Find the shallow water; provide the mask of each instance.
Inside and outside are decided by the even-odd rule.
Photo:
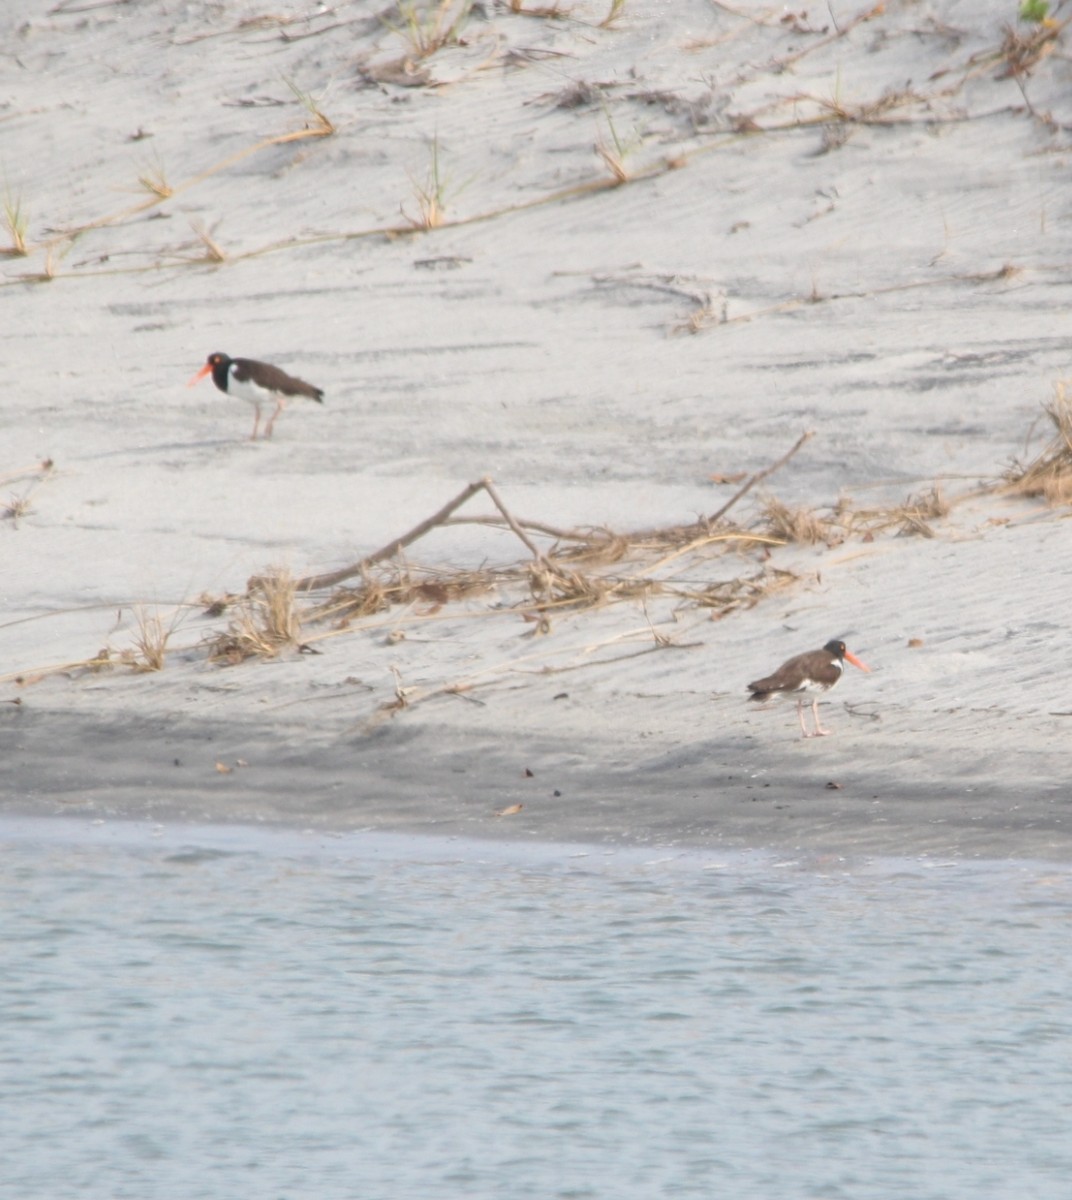
[[[1072,919],[1072,872],[1038,864],[780,862],[762,857],[553,847],[529,848],[363,835],[332,838],[238,830],[6,821],[0,826],[3,971],[0,975],[0,1196],[31,1198],[224,1198],[635,1197],[832,1198],[1067,1197],[1072,1172],[1072,1143],[1066,1134],[1072,1060],[1068,943]]]

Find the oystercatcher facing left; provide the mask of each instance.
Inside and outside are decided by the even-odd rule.
[[[820,725],[818,711],[818,696],[812,700],[812,712],[815,728],[812,734],[806,730],[801,693],[829,691],[840,681],[845,660],[866,673],[871,669],[848,650],[842,640],[831,640],[822,649],[801,654],[789,659],[771,675],[747,685],[753,701],[763,701],[778,695],[796,696],[798,714],[803,737],[824,736],[831,732]]]
[[[271,438],[276,418],[283,410],[288,399],[305,397],[323,404],[323,393],[321,389],[289,375],[281,369],[267,363],[245,358],[232,358],[220,351],[209,355],[205,364],[187,384],[192,387],[210,372],[217,388],[228,395],[240,398],[251,404],[256,412],[251,440],[256,440],[261,418],[261,405],[274,403],[274,410],[267,423],[263,437]]]

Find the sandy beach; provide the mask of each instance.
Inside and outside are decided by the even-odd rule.
[[[1067,776],[1069,507],[998,486],[1044,449],[1054,431],[1046,412],[1068,371],[1070,67],[1061,4],[1048,25],[1019,21],[1005,0],[787,7],[692,0],[574,4],[401,6],[49,2],[3,14],[0,80],[0,329],[10,381],[0,398],[0,801],[7,812],[743,848],[816,855],[1072,858]],[[748,703],[747,682],[837,636],[865,661],[822,704],[833,737],[801,740],[793,705]],[[323,389],[325,404],[290,403],[269,440],[250,441],[251,408],[192,376],[214,350],[271,362]],[[293,596],[291,635],[245,654],[265,601],[249,579],[299,580],[349,568],[347,581]],[[483,479],[493,480],[442,524],[360,573],[358,566]]]

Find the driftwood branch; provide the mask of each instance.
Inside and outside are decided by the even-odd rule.
[[[530,533],[541,533],[559,541],[586,542],[592,540],[593,534],[602,534],[609,538],[614,535],[609,530],[599,527],[589,527],[585,529],[566,529],[546,523],[517,517],[515,522]],[[452,517],[442,523],[446,526],[453,525],[482,525],[501,529],[507,524],[501,517],[492,515],[480,515],[469,517]]]
[[[422,521],[407,533],[393,540],[379,550],[355,563],[332,572],[309,576],[297,581],[295,587],[297,591],[306,592],[334,586],[362,573],[370,565],[391,557],[441,523],[476,493],[484,489],[486,481],[482,480],[469,485],[452,500],[432,516]]]
[[[806,431],[798,440],[789,451],[773,464],[762,471],[755,474],[716,512],[707,518],[707,525],[713,525],[718,521],[733,507],[757,484],[775,472],[787,463],[813,435],[813,431]]]
[[[537,561],[542,564],[545,560],[542,554],[504,505],[496,490],[490,477],[486,477],[482,482],[484,489],[501,513],[508,526],[529,550]]]
[[[296,592],[306,592],[332,587],[361,574],[371,565],[392,557],[434,528],[446,524],[454,512],[479,492],[483,491],[489,496],[510,528],[541,564],[546,560],[505,506],[498,494],[489,476],[468,485],[454,498],[434,514],[422,521],[405,534],[392,540],[380,549],[355,563],[331,572],[304,577],[295,583]],[[251,580],[249,586],[253,587],[256,580]]]

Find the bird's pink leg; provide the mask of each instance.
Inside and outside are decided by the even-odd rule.
[[[254,425],[250,440],[256,440],[260,421],[260,411],[259,406],[255,406],[254,410],[255,412]]]
[[[269,439],[272,435],[275,420],[283,410],[285,402],[281,399],[277,402],[277,406],[271,418],[269,419],[264,436]]]
[[[818,698],[814,698],[812,704],[812,710],[815,729],[813,734],[804,736],[828,736],[832,731],[823,728],[820,724],[818,710]]]
[[[802,732],[802,736],[806,738],[810,736],[805,725],[804,712],[804,701],[798,698],[797,707],[798,717]]]

